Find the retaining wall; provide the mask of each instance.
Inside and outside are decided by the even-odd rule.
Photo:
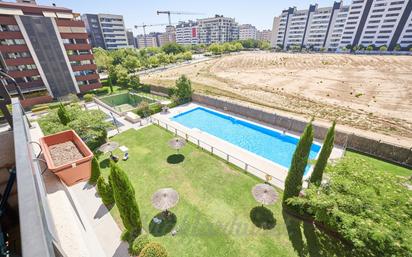
[[[48,103],[53,101],[53,99],[51,96],[47,95],[43,96],[41,96],[29,98],[20,101],[22,106],[25,108],[30,107],[34,105],[39,104]]]
[[[409,148],[404,147],[359,135],[351,134],[337,130],[336,129],[335,138],[335,144],[359,152],[379,158],[388,161],[412,168],[412,146]],[[232,102],[228,102],[207,96],[198,94],[193,94],[193,101],[196,102],[239,115],[282,128],[291,131],[299,133],[302,133],[308,121],[297,118],[284,116],[249,107]],[[322,141],[326,134],[328,128],[314,124],[314,137]],[[159,87],[156,87],[156,91],[160,91]]]

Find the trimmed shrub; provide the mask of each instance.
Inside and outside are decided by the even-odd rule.
[[[150,85],[142,84],[140,86],[140,90],[143,92],[150,93],[151,89]]]
[[[147,101],[143,101],[141,102],[140,102],[135,112],[141,117],[146,117],[151,115],[151,112],[149,104]]]
[[[93,157],[92,161],[92,165],[91,176],[89,180],[89,183],[95,185],[97,181],[99,178],[101,174],[99,163],[96,157]]]
[[[328,160],[333,148],[335,129],[335,125],[336,125],[335,121],[334,121],[331,128],[330,127],[325,138],[324,143],[315,166],[310,178],[310,182],[318,185],[322,182],[323,173],[326,167]]]
[[[162,111],[162,106],[160,104],[156,103],[153,104],[149,106],[151,107],[149,107],[151,115],[158,113]]]
[[[140,256],[138,257],[167,257],[168,255],[166,250],[163,246],[156,242],[152,242],[152,243],[147,244],[141,252]]]
[[[107,87],[100,87],[102,88],[98,88],[87,92],[87,94],[103,95],[108,94],[109,92],[109,88]]]
[[[110,184],[110,180],[108,184],[103,177],[104,176],[99,176],[99,177],[97,180],[97,191],[101,198],[102,198],[102,202],[107,206],[109,206],[115,203],[115,199],[114,201],[112,186]]]
[[[179,106],[179,103],[176,101],[172,101],[168,106],[169,108],[173,108]]]
[[[92,102],[93,100],[94,94],[87,93],[89,94],[85,94],[83,97],[84,101],[87,102]]]
[[[283,205],[286,205],[286,200],[292,197],[298,196],[302,188],[302,180],[304,173],[305,169],[307,165],[310,151],[313,140],[313,133],[312,120],[308,124],[305,129],[299,141],[293,156],[292,160],[285,183],[285,188],[283,198]]]
[[[122,220],[125,230],[123,234],[121,239],[124,241],[132,242],[136,237],[140,235],[142,229],[142,225],[138,205],[136,201],[134,189],[127,175],[118,165],[111,161],[111,170],[110,175],[114,198]]]
[[[129,254],[131,255],[138,256],[145,247],[151,242],[151,238],[149,234],[143,234],[139,236],[138,236],[129,247]]]

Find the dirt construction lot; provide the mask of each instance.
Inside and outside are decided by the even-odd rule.
[[[329,121],[336,119],[338,124],[397,137],[400,141],[412,142],[412,56],[364,56],[329,54],[300,54],[251,52],[227,56],[199,63],[167,70],[163,72],[144,76],[140,79],[144,83],[161,86],[173,86],[174,82],[181,74],[185,74],[191,79],[196,92],[248,102],[267,108],[275,109],[305,117],[314,116],[318,119]]]

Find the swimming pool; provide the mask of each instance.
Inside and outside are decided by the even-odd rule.
[[[299,139],[265,127],[239,119],[202,107],[198,107],[175,116],[171,119],[189,128],[196,128],[209,134],[217,137],[242,148],[267,159],[276,163],[287,169],[290,167],[292,157]],[[315,159],[320,151],[321,146],[315,143],[311,147],[309,159]],[[309,164],[305,173],[310,169]]]

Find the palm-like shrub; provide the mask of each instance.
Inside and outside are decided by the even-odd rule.
[[[145,247],[150,243],[151,239],[149,234],[143,234],[139,236],[138,236],[129,247],[129,254],[133,255],[138,256]]]
[[[163,246],[158,243],[154,242],[147,244],[142,251],[139,257],[167,257],[168,255],[166,250]]]
[[[311,147],[313,140],[313,134],[312,119],[306,127],[301,137],[294,153],[289,171],[287,177],[285,181],[285,188],[283,196],[283,204],[285,205],[287,199],[296,196],[298,196],[302,188],[302,181],[304,173],[308,160]]]
[[[125,241],[131,242],[140,234],[142,229],[142,225],[138,205],[136,201],[134,189],[126,173],[116,164],[112,161],[110,174],[112,189],[113,187],[113,193],[116,205],[118,208],[125,230],[122,236],[122,240]]]
[[[99,176],[98,180],[97,181],[97,191],[100,196],[102,199],[103,203],[107,206],[113,205],[115,201],[114,200],[112,187],[110,184],[110,180],[108,184],[103,177],[104,176]]]

